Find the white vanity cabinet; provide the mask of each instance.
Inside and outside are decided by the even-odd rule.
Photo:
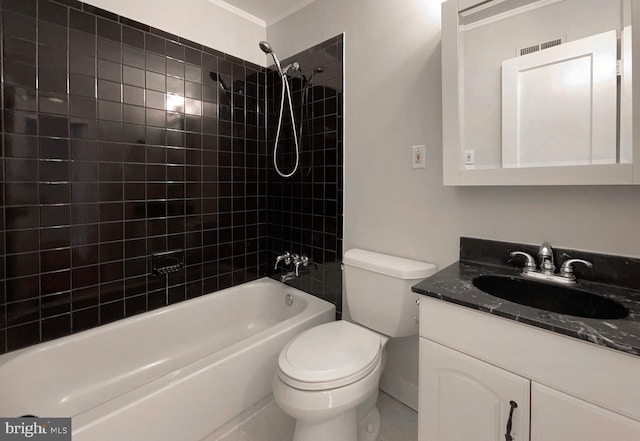
[[[532,382],[531,393],[531,441],[554,441],[558,440],[569,441],[604,441],[608,440],[625,441],[640,441],[640,423],[584,401],[542,385]]]
[[[497,440],[504,439],[509,418],[512,424],[510,434],[516,440],[529,439],[529,418],[530,384],[529,380],[423,338],[420,338],[420,424],[421,430],[420,441],[435,440]],[[516,407],[511,413],[511,402],[516,403]]]
[[[512,414],[510,434],[515,441],[640,441],[640,358],[495,316],[424,296],[420,303],[419,441],[501,441],[506,439],[511,402],[518,404]]]

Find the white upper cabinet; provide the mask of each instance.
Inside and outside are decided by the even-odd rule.
[[[633,52],[640,49],[640,27],[640,6],[629,0],[449,0],[443,3],[442,25],[444,185],[612,185],[640,183],[640,110],[633,112],[634,107],[640,105],[639,86],[634,92],[632,70],[640,70],[640,56],[633,57]],[[634,142],[634,119],[636,134]]]

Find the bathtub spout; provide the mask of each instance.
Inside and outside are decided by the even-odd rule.
[[[287,272],[281,275],[280,280],[283,283],[290,280],[297,278],[298,276],[295,271],[289,271],[291,272]]]

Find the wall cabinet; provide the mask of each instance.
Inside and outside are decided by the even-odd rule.
[[[637,376],[640,359],[576,340],[430,298],[423,298],[420,303],[419,441],[508,441],[507,433],[515,441],[640,441],[640,414],[625,402],[638,403]],[[517,404],[511,415],[512,402]],[[599,368],[607,369],[605,377]],[[630,393],[621,393],[628,388]]]
[[[640,184],[640,90],[637,73],[640,69],[640,8],[633,0],[446,0],[442,6],[443,176],[444,185],[465,186],[501,185],[605,185]]]

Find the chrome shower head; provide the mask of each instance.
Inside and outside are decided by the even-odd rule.
[[[279,62],[270,44],[266,41],[260,41],[259,44],[260,49],[266,54],[270,54],[272,57],[276,66],[278,73],[282,76],[284,75],[283,71]]]
[[[273,51],[271,45],[266,41],[260,41],[259,44],[260,49],[266,54],[271,54]]]
[[[284,74],[294,73],[301,72],[299,63],[297,61],[290,64],[283,69]]]

